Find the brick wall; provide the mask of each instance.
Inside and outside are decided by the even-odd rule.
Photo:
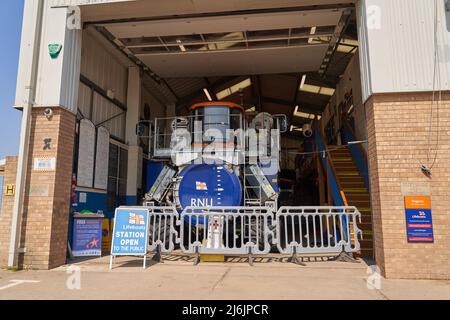
[[[421,164],[427,164],[427,155],[429,148],[429,129],[431,116],[432,94],[416,93],[414,94],[397,94],[375,95],[366,104],[369,147],[369,156],[374,233],[377,264],[381,269],[384,276],[388,278],[431,279],[450,279],[450,273],[450,93],[443,94],[443,101],[440,105],[439,119],[440,137],[437,149],[437,156],[431,180],[420,171]],[[431,190],[435,240],[435,244],[407,244],[403,186],[403,182],[426,186],[430,186]],[[437,109],[435,105],[431,140],[434,152],[438,135]],[[433,151],[430,159],[435,158]]]
[[[8,263],[8,258],[10,238],[10,233],[12,212],[14,203],[14,196],[6,196],[5,193],[6,189],[6,185],[11,184],[15,185],[16,183],[17,161],[17,157],[7,157],[6,160],[4,175],[3,190],[0,190],[3,195],[2,205],[0,211],[0,267],[6,267]]]
[[[26,252],[19,255],[19,268],[32,269],[50,269],[65,264],[66,258],[71,188],[71,183],[75,129],[75,115],[61,108],[53,108],[54,115],[51,119],[47,119],[42,108],[37,108],[32,111],[28,165],[24,199],[20,248],[24,248]],[[37,172],[33,170],[33,163],[35,158],[56,158],[56,169],[49,172]],[[10,218],[6,217],[0,221],[0,228],[5,231],[1,236],[9,239],[10,231]],[[47,139],[51,139],[50,148],[45,147]],[[5,261],[1,253],[1,263],[5,266]],[[10,212],[12,208],[5,210]]]

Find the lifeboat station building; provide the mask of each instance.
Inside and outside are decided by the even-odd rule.
[[[149,137],[160,135],[161,119],[186,116],[192,112],[192,106],[218,102],[235,107],[249,119],[261,113],[286,118],[280,140],[280,169],[277,177],[279,206],[355,206],[362,215],[358,226],[362,233],[358,256],[375,261],[384,277],[398,279],[450,279],[450,3],[446,0],[229,0],[217,1],[195,0],[25,0],[15,108],[22,113],[19,156],[0,160],[0,173],[3,177],[0,220],[0,263],[1,267],[49,270],[65,264],[70,254],[74,216],[83,212],[100,213],[111,219],[118,206],[140,206],[163,169],[155,151],[161,146]],[[196,189],[207,188],[200,180]]]

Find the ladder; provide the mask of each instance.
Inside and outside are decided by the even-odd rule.
[[[255,184],[250,181],[257,181],[261,179],[261,177],[257,177],[254,172],[250,169],[247,160],[244,165],[244,176],[243,180],[244,190],[244,202],[245,206],[262,206],[262,184],[256,185]]]

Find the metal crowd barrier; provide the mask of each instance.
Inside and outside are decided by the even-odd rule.
[[[271,245],[269,242],[269,224],[273,217],[273,213],[269,208],[263,207],[209,207],[205,208],[189,207],[182,212],[180,222],[180,245],[182,250],[187,253],[204,254],[266,254],[270,252]]]
[[[174,251],[176,242],[178,238],[178,233],[175,228],[179,215],[175,207],[146,207],[149,211],[149,241],[148,250],[151,252],[155,251],[158,253],[170,253]]]
[[[354,207],[282,207],[276,213],[267,207],[188,207],[180,215],[175,207],[146,207],[149,211],[149,252],[156,252],[157,261],[161,260],[161,253],[170,253],[174,251],[177,243],[181,249],[184,253],[200,255],[201,254],[246,255],[264,255],[270,253],[274,244],[280,254],[292,254],[293,262],[301,264],[296,257],[297,254],[309,255],[320,254],[351,254],[360,251],[359,238],[363,237],[358,225],[361,221],[361,213]]]
[[[315,254],[354,253],[360,250],[359,237],[363,235],[357,225],[361,218],[360,212],[354,207],[281,207],[277,213],[276,218],[276,243],[279,252],[283,254]]]

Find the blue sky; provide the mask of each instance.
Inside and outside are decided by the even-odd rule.
[[[0,52],[0,153],[0,160],[8,155],[18,155],[18,150],[20,127],[21,113],[13,108],[15,97],[18,61],[20,46],[20,39],[23,10],[23,0],[1,0],[0,21],[0,39],[2,39],[2,44]]]

